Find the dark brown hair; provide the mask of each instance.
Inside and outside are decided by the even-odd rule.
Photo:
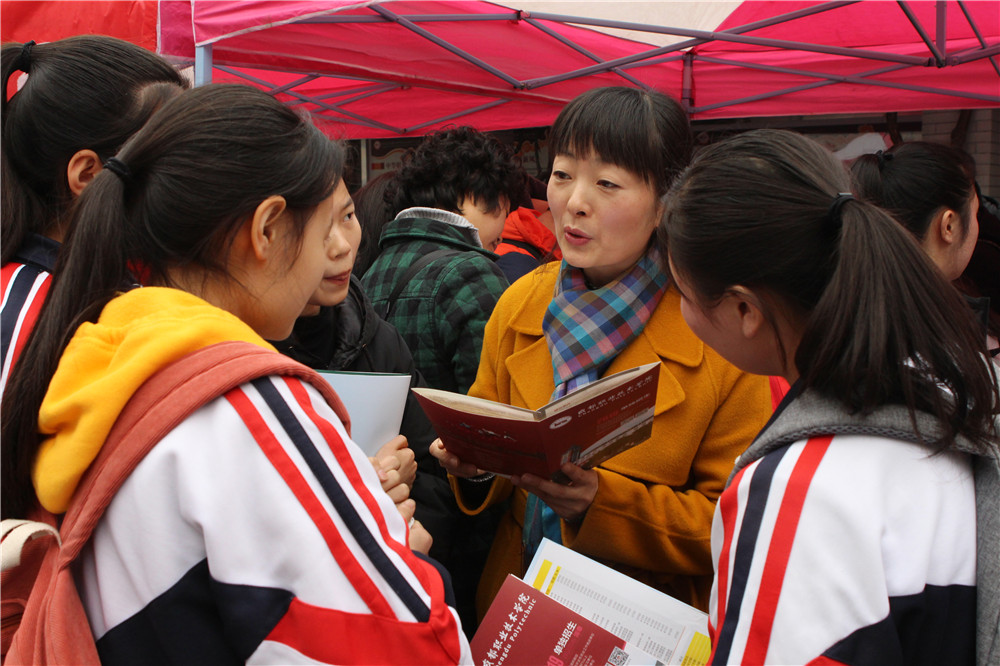
[[[343,172],[344,151],[303,118],[265,92],[245,86],[212,85],[190,90],[167,102],[116,156],[125,177],[106,167],[81,194],[51,288],[27,347],[14,368],[3,401],[2,438],[2,516],[22,516],[35,500],[29,473],[41,440],[37,428],[38,411],[64,348],[80,323],[96,321],[103,307],[132,280],[129,267],[142,266],[146,283],[171,287],[170,268],[185,265],[225,276],[226,257],[234,234],[262,201],[275,194],[284,197],[300,243],[309,216],[332,192]]]
[[[394,218],[397,211],[393,210],[391,198],[394,191],[395,169],[382,173],[370,180],[353,194],[355,210],[362,232],[361,239],[353,270],[354,274],[360,277],[372,264],[380,253],[379,243],[382,231],[385,225]]]
[[[856,160],[851,169],[855,182],[855,190],[858,196],[887,210],[921,242],[925,239],[930,223],[938,211],[943,208],[955,211],[961,217],[963,238],[968,234],[970,225],[971,200],[975,192],[974,176],[965,165],[965,157],[960,150],[941,144],[918,141],[898,145],[884,153],[863,155]]]
[[[470,196],[488,213],[493,213],[517,200],[523,185],[523,170],[511,149],[492,136],[467,125],[439,130],[427,136],[397,172],[394,182],[393,208],[396,214],[409,207],[431,207],[457,213],[464,198]]]
[[[693,148],[693,138],[687,114],[676,100],[659,92],[626,87],[604,87],[590,90],[576,97],[562,109],[553,125],[549,143],[549,152],[551,159],[560,154],[571,154],[582,157],[592,151],[604,161],[621,167],[641,177],[652,186],[657,197],[663,196],[676,176],[690,161]]]
[[[698,155],[670,192],[659,236],[678,272],[687,278],[698,304],[709,306],[738,284],[763,293],[802,319],[804,326],[794,362],[804,386],[842,403],[851,412],[867,413],[884,404],[904,404],[913,415],[919,410],[934,415],[943,428],[945,447],[960,433],[984,450],[996,448],[994,417],[1000,407],[992,365],[985,358],[985,341],[961,296],[942,277],[912,237],[882,209],[859,200],[842,199],[839,211],[831,211],[831,204],[851,185],[846,170],[826,149],[796,133],[778,130],[750,131],[711,146]]]
[[[161,102],[187,86],[177,70],[162,58],[138,46],[112,37],[92,35],[72,37],[25,48],[23,44],[9,43],[0,48],[0,76],[5,88],[14,72],[29,70],[23,85],[8,101],[5,94],[2,105],[2,179],[2,263],[10,261],[30,234],[44,234],[66,223],[73,197],[66,178],[67,163],[77,151],[91,149],[103,161],[115,154],[124,142],[145,123]]]

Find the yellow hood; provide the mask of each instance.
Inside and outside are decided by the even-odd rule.
[[[122,410],[136,390],[158,370],[196,350],[220,342],[234,340],[251,342],[270,349],[274,349],[239,318],[189,293],[169,288],[147,287],[132,290],[108,302],[96,323],[85,323],[78,328],[62,356],[42,404],[39,416],[39,432],[50,436],[41,444],[33,472],[33,480],[40,503],[53,514],[65,511],[81,477],[96,456]]]

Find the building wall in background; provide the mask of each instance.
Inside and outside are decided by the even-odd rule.
[[[978,109],[972,111],[966,130],[965,142],[958,146],[964,149],[975,159],[977,167],[977,179],[983,192],[1000,200],[1000,109]],[[923,115],[923,140],[948,144],[952,144],[952,133],[960,119],[960,111],[926,111]]]

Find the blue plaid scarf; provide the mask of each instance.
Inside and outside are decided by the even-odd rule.
[[[658,250],[653,246],[628,273],[618,280],[596,289],[588,289],[583,271],[562,262],[555,295],[543,319],[543,329],[552,358],[555,386],[552,400],[561,397],[599,378],[621,350],[640,334],[666,291],[668,276],[660,267]],[[558,516],[534,495],[529,495],[525,515],[522,542],[525,548],[525,564],[529,563],[543,536],[561,544],[561,531]]]
[[[574,268],[563,261],[555,295],[543,319],[543,330],[551,353],[556,389],[552,399],[560,397],[598,378],[619,352],[640,334],[666,289],[667,277],[658,264],[659,254],[653,246],[628,273],[618,280],[597,289],[588,289],[582,269]]]

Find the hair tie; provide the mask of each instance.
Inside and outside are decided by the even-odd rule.
[[[33,40],[30,40],[22,45],[21,51],[17,57],[13,66],[15,70],[21,71],[25,73],[30,73],[31,65],[31,53],[32,47],[37,43]]]
[[[835,224],[839,224],[841,221],[841,211],[845,203],[848,201],[854,200],[854,196],[849,192],[844,192],[836,194],[837,195],[830,204],[827,214],[828,219]]]
[[[886,162],[890,161],[894,158],[894,154],[887,152],[883,150],[878,150],[875,154],[878,163],[878,167],[880,170],[885,166]]]
[[[130,186],[133,182],[132,177],[132,173],[127,165],[116,157],[111,157],[103,163],[103,167],[117,176],[125,186]]]

